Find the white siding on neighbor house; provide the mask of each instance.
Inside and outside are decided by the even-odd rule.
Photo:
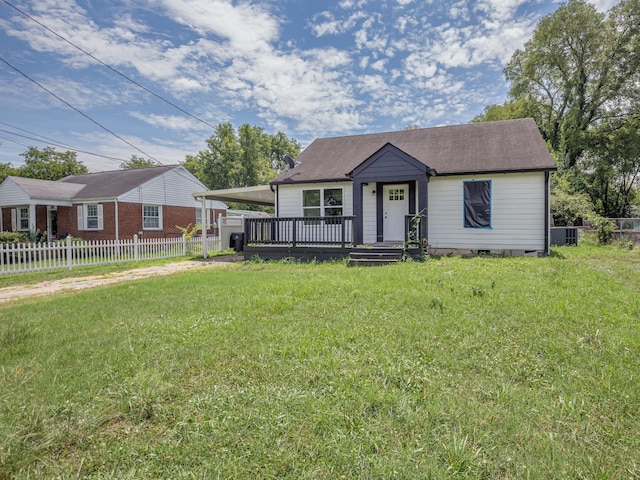
[[[10,178],[6,178],[4,182],[0,185],[0,205],[15,206],[28,205],[31,200],[29,195],[18,185]]]
[[[376,183],[371,183],[363,186],[363,244],[369,244],[377,242],[377,226],[376,203],[376,196],[379,192],[374,193],[376,190]]]
[[[196,200],[192,195],[193,192],[204,191],[208,189],[200,182],[187,170],[183,167],[178,167],[143,184],[120,196],[118,200],[122,202],[126,202],[153,205],[168,205],[188,207],[201,207],[201,201]],[[220,202],[207,202],[207,206],[211,208],[221,208]]]
[[[543,172],[531,173],[433,177],[429,180],[428,195],[429,214],[428,219],[428,243],[431,248],[452,249],[495,250],[509,249],[528,250],[545,250],[545,193]],[[463,208],[463,182],[469,180],[491,180],[491,228],[465,228]]]
[[[278,208],[277,217],[303,217],[303,190],[326,188],[343,188],[343,216],[349,216],[353,215],[353,187],[352,182],[326,182],[322,183],[309,183],[294,185],[278,185]]]

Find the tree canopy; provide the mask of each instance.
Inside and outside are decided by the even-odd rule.
[[[636,201],[639,157],[636,145],[640,135],[640,27],[640,0],[622,0],[605,15],[583,0],[570,0],[539,22],[530,41],[521,50],[517,50],[505,68],[505,75],[511,86],[508,99],[504,104],[490,106],[472,121],[488,121],[527,117],[533,117],[557,162],[560,175],[567,175],[571,181],[567,184],[572,193],[589,195],[599,213],[609,216],[622,216],[628,214],[632,203]]]
[[[272,180],[277,170],[283,168],[282,159],[284,155],[297,156],[300,152],[301,147],[297,141],[289,138],[281,131],[274,135],[265,133],[263,128],[246,124],[241,125],[237,130],[228,122],[217,125],[215,132],[207,141],[208,149],[199,152],[195,155],[187,155],[183,164],[188,169],[210,189],[223,189],[258,185],[267,183]]]
[[[76,153],[71,151],[59,152],[50,147],[46,147],[42,150],[35,147],[29,147],[28,151],[20,155],[25,158],[25,163],[19,167],[15,167],[10,163],[0,164],[0,182],[9,175],[19,176],[21,177],[55,181],[70,175],[90,173],[82,161],[77,160]]]
[[[126,169],[133,169],[146,168],[151,167],[160,166],[159,162],[132,154],[130,159],[121,163],[119,168]]]

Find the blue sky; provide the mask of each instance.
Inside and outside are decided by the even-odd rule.
[[[244,123],[261,126],[269,133],[280,131],[306,145],[317,137],[399,130],[411,124],[422,127],[466,123],[490,104],[504,102],[508,88],[501,70],[516,49],[525,45],[539,19],[559,7],[557,1],[493,0],[321,0],[0,0],[0,162],[21,165],[26,148],[52,146],[59,150],[79,149],[78,157],[92,171],[116,169],[133,154],[151,157],[163,164],[174,164],[206,147],[205,142],[213,133],[212,125],[229,121],[236,127]],[[608,10],[617,0],[590,0],[600,11]],[[148,89],[153,95],[99,63],[96,59]]]

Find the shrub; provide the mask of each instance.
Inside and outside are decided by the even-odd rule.
[[[611,241],[613,232],[616,228],[615,222],[607,218],[601,216],[597,214],[591,214],[588,218],[589,222],[592,224],[593,230],[596,233],[599,244],[604,245],[609,244]]]
[[[0,244],[4,245],[21,243],[26,242],[27,238],[26,234],[18,232],[0,232]]]

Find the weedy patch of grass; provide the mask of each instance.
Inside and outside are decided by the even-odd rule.
[[[550,258],[444,258],[378,268],[347,268],[342,264],[291,264],[252,262],[222,270],[206,270],[112,286],[57,298],[34,299],[0,308],[0,477],[177,478],[639,478],[640,466],[640,394],[636,385],[640,366],[640,279],[640,256],[637,251],[589,246],[556,249]]]
[[[186,256],[163,259],[147,260],[132,262],[124,262],[111,264],[80,267],[76,267],[71,270],[65,269],[60,269],[26,272],[8,273],[0,274],[0,288],[21,285],[30,285],[47,281],[51,281],[73,277],[80,277],[106,274],[151,266],[162,265],[190,260],[197,260],[201,258],[197,256]],[[215,252],[209,255],[210,259],[217,256],[233,254],[233,250],[229,249],[221,252]]]

